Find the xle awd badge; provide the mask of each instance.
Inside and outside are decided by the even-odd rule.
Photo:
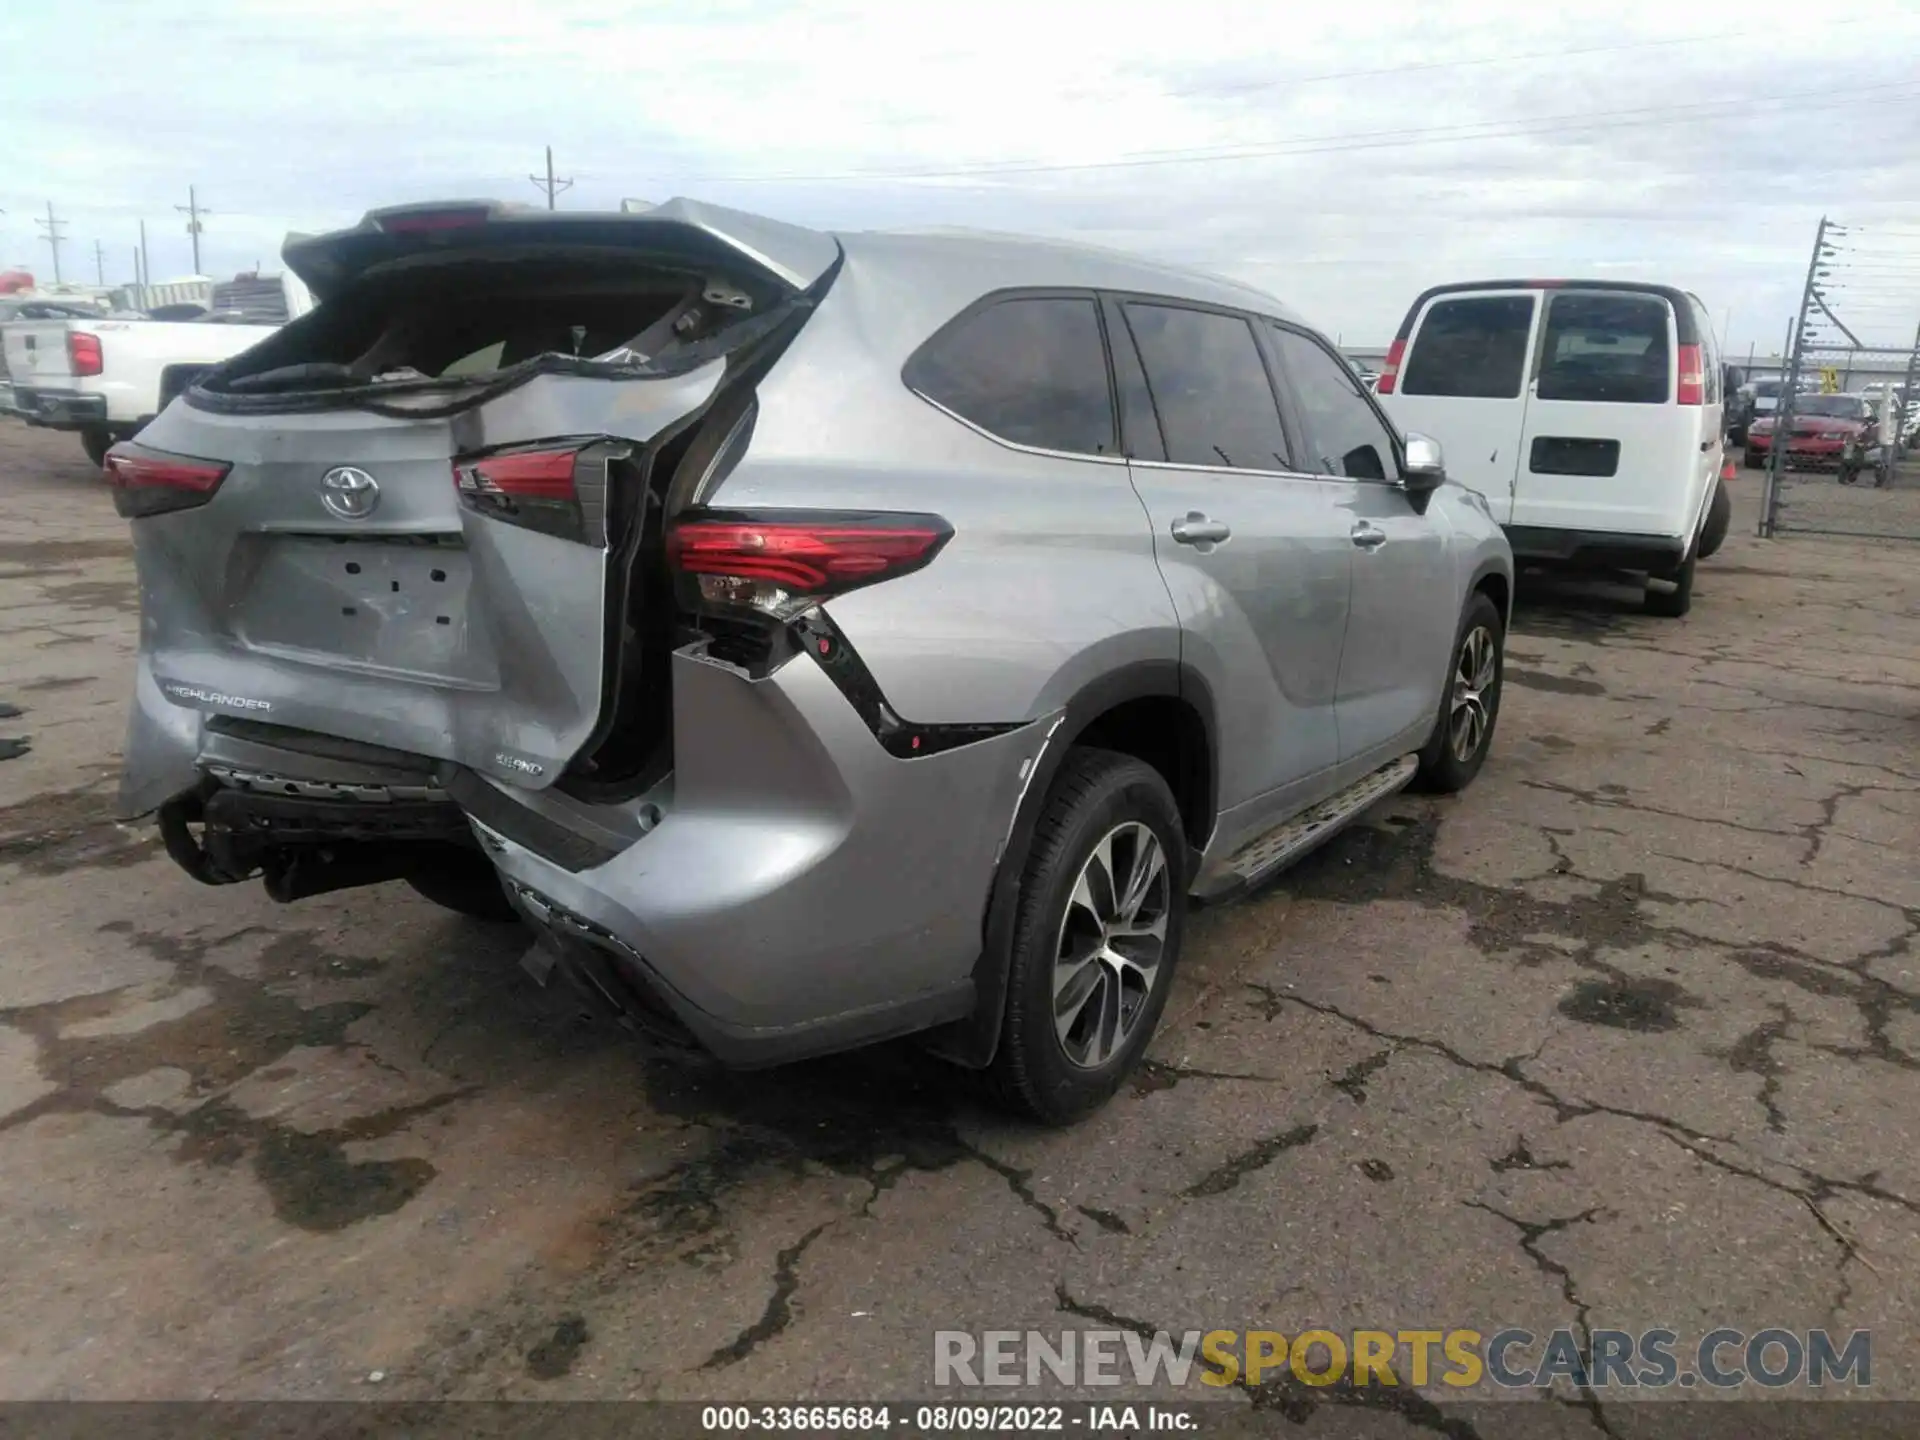
[[[340,466],[330,470],[322,477],[322,504],[332,514],[343,519],[362,519],[371,514],[379,503],[380,493],[378,482],[366,471],[350,466]]]

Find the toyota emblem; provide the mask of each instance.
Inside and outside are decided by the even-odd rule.
[[[340,466],[328,471],[322,478],[322,502],[330,513],[342,519],[362,519],[371,514],[378,505],[380,494],[378,482],[366,471],[350,466]]]

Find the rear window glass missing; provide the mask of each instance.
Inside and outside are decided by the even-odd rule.
[[[1670,399],[1672,382],[1668,338],[1667,302],[1649,295],[1556,294],[1549,303],[1536,395],[1543,400],[1618,403],[1660,404]]]
[[[1531,295],[1444,299],[1430,306],[1416,336],[1399,386],[1402,394],[1487,398],[1515,398],[1520,395],[1535,301]]]

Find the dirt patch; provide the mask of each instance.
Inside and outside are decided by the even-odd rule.
[[[141,931],[124,921],[101,928],[125,936],[175,971],[169,995],[191,986],[211,993],[212,1001],[128,1033],[101,1033],[96,1025],[125,1004],[125,992],[111,991],[0,1011],[0,1020],[35,1039],[40,1074],[56,1088],[0,1121],[0,1133],[54,1114],[89,1113],[140,1119],[179,1142],[170,1153],[177,1163],[228,1167],[247,1158],[282,1221],[313,1232],[332,1232],[401,1208],[432,1180],[436,1170],[421,1158],[352,1162],[344,1146],[393,1136],[419,1116],[471,1094],[469,1087],[383,1110],[325,1130],[305,1133],[275,1118],[251,1116],[224,1097],[228,1088],[244,1077],[272,1066],[297,1048],[346,1046],[345,1029],[372,1009],[369,1004],[344,1001],[307,1008],[211,960],[215,951],[260,932],[253,927],[204,938]],[[311,931],[277,934],[258,960],[260,974],[326,970],[330,958],[314,944]],[[129,1106],[111,1097],[129,1082],[163,1069],[186,1074],[186,1106]]]
[[[535,1379],[548,1380],[558,1379],[570,1372],[580,1352],[591,1338],[585,1319],[576,1313],[561,1318],[555,1325],[552,1334],[531,1349],[527,1357],[527,1370]]]
[[[1504,672],[1503,678],[1509,683],[1536,690],[1569,695],[1596,696],[1606,694],[1605,687],[1596,681],[1586,679],[1553,675],[1545,672],[1509,667]]]
[[[1666,981],[1647,979],[1628,981],[1596,978],[1578,983],[1556,1007],[1567,1017],[1584,1023],[1644,1033],[1660,1033],[1680,1028],[1677,1007],[1695,1004],[1678,986]]]
[[[130,560],[133,552],[130,538],[113,539],[17,541],[0,542],[0,564],[19,564],[40,573],[78,561],[113,559]]]
[[[46,599],[75,610],[103,610],[115,612],[130,612],[138,609],[138,584],[132,580],[83,580],[43,586],[43,593]]]
[[[52,874],[76,868],[129,865],[143,860],[160,848],[157,832],[149,825],[121,825],[115,818],[113,793],[99,786],[69,791],[45,793],[0,809],[0,863],[18,864],[33,874]]]

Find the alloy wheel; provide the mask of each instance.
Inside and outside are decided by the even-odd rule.
[[[1485,626],[1477,626],[1470,631],[1461,644],[1453,682],[1449,723],[1450,746],[1455,759],[1463,764],[1471,762],[1491,729],[1493,694],[1497,681],[1497,649],[1491,632]]]
[[[1055,1030],[1067,1058],[1082,1069],[1104,1064],[1130,1038],[1146,1008],[1164,956],[1171,899],[1171,874],[1164,849],[1153,830],[1135,820],[1113,827],[1094,847],[1075,882],[1062,921],[1055,952],[1053,1002]]]

